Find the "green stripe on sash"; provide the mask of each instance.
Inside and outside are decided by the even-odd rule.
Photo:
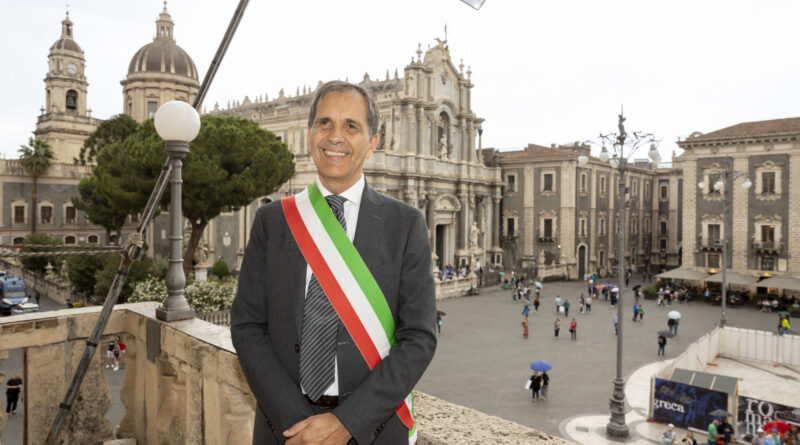
[[[395,328],[390,309],[380,288],[358,252],[339,223],[316,184],[316,182],[312,182],[308,188],[309,199],[324,228],[360,287],[380,322],[385,332],[391,346],[397,346],[394,333]]]

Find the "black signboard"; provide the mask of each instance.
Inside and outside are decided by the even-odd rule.
[[[781,421],[791,425],[796,425],[800,426],[800,408],[791,407],[772,402],[765,401],[758,399],[743,396],[739,396],[738,411],[737,439],[746,443],[750,443],[758,428],[763,428],[765,424],[774,421]]]
[[[717,409],[727,410],[727,401],[728,397],[726,393],[656,378],[655,383],[655,391],[653,399],[653,419],[665,423],[672,423],[680,427],[687,428],[691,427],[701,430],[706,430],[715,417],[707,415]]]

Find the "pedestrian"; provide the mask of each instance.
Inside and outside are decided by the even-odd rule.
[[[586,313],[590,313],[591,312],[592,298],[592,294],[589,294],[586,299]]]
[[[558,316],[555,320],[554,325],[554,336],[557,337],[559,336],[560,324],[560,319]]]
[[[625,274],[625,286],[628,287],[629,287],[630,277],[631,276],[629,272]]]
[[[686,436],[683,438],[681,443],[684,445],[697,445],[697,441],[694,439],[692,431],[687,431]]]
[[[667,323],[668,325],[669,332],[674,335],[674,330],[675,320],[671,318],[669,318]]]
[[[527,339],[529,335],[529,330],[528,326],[529,322],[529,318],[527,313],[524,313],[522,321],[523,331],[523,338]]]
[[[114,364],[113,371],[118,371],[119,369],[120,350],[121,351],[118,341],[114,340],[113,342],[114,346],[113,350],[114,360]]]
[[[674,328],[674,334],[676,337],[678,333],[678,329],[680,320],[678,319],[674,319],[673,330]]]
[[[15,374],[13,378],[8,380],[7,384],[6,395],[7,402],[6,407],[6,413],[16,414],[17,405],[20,394],[22,389],[23,383],[22,379],[20,378],[19,374]]]
[[[34,293],[37,306],[41,305],[40,304],[41,295],[39,291],[37,290],[35,290]]]
[[[526,287],[525,286],[523,293],[525,297],[527,302],[529,303],[531,302],[530,293],[530,288]]]
[[[619,334],[618,333],[618,327],[619,321],[618,314],[619,313],[615,312],[612,317],[615,331],[615,335]]]
[[[568,316],[570,305],[570,303],[566,297],[563,303],[565,317],[569,317]]]
[[[716,441],[720,436],[717,429],[720,423],[719,419],[714,419],[709,425],[707,431],[707,439],[709,445],[716,445]]]
[[[557,294],[557,296],[554,300],[554,301],[556,308],[556,312],[559,313],[563,310],[561,309],[562,305],[562,299]]]
[[[119,347],[120,355],[118,362],[119,362],[119,367],[121,368],[125,368],[124,356],[126,355],[126,346],[122,341],[120,336],[116,336],[117,342]]]
[[[636,303],[634,303],[633,308],[633,322],[636,322],[638,315],[638,304]]]
[[[115,340],[110,340],[107,346],[107,351],[106,355],[107,361],[105,367],[106,368],[113,368],[116,364],[115,357],[114,359]]]
[[[518,293],[518,291],[516,287],[515,286],[512,290],[512,301],[515,303],[517,303]]]
[[[550,380],[549,376],[546,371],[542,373],[541,400],[546,401],[547,399],[549,384],[549,380]]]
[[[723,443],[726,444],[730,444],[732,439],[734,436],[734,430],[732,426],[728,421],[728,417],[722,418],[722,420],[720,425],[718,429],[719,433],[722,437]]]
[[[770,433],[766,438],[765,444],[770,445],[783,445],[782,443],[782,439],[779,432],[776,428],[773,428]]]
[[[533,303],[534,307],[534,310],[537,314],[540,304],[540,300],[538,292],[535,298]]]
[[[576,340],[577,323],[575,319],[576,318],[573,318],[570,323],[570,330],[571,338],[572,340]]]
[[[658,338],[658,355],[665,355],[665,347],[667,342],[666,337],[662,336],[664,335],[659,335]]]
[[[437,334],[440,335],[443,323],[442,312],[437,310],[436,320]]]
[[[671,422],[668,426],[666,431],[664,431],[661,437],[661,445],[672,445],[676,438],[676,434],[674,431],[674,426]]]
[[[395,444],[407,441],[413,424],[393,414],[410,410],[409,394],[433,358],[436,347],[436,299],[429,238],[424,218],[419,209],[379,193],[366,181],[362,164],[371,156],[381,141],[379,111],[369,91],[358,85],[335,80],[318,86],[309,107],[304,147],[317,172],[307,188],[295,195],[261,206],[255,214],[239,271],[238,288],[230,313],[230,338],[258,408],[252,416],[253,443],[307,443],[324,441],[313,436],[324,430],[327,443]],[[359,326],[377,326],[377,330],[365,331],[362,340],[391,348],[378,347],[379,353],[365,356],[353,341],[340,341],[345,327],[351,332]],[[337,304],[365,308],[369,311],[340,318]],[[380,314],[386,331],[371,322]]]
[[[704,295],[704,299],[706,303],[710,303],[710,292],[707,286],[706,286],[703,293]]]
[[[538,374],[535,370],[530,379],[531,383],[530,388],[532,391],[532,401],[537,402],[539,398],[542,381],[542,377]]]
[[[640,322],[641,321],[643,321],[644,312],[643,305],[639,304],[637,312],[638,312]]]
[[[791,329],[788,316],[784,316],[780,324],[779,331],[779,335],[787,334],[787,335],[791,333]]]
[[[580,304],[580,313],[584,313],[585,311],[585,300],[584,295],[585,294],[581,293],[579,298]]]

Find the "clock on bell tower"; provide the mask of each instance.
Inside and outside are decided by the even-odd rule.
[[[38,138],[46,140],[51,146],[56,156],[56,162],[72,163],[79,153],[84,140],[98,125],[98,121],[90,117],[91,111],[87,106],[87,97],[88,83],[85,76],[85,64],[84,53],[74,39],[73,32],[73,24],[68,15],[62,22],[61,37],[51,46],[48,58],[48,70],[45,78],[46,94],[45,106],[37,120],[35,134]]]

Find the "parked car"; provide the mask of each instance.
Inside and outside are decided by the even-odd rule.
[[[38,304],[30,302],[25,302],[27,303],[17,304],[11,308],[11,315],[18,315],[27,313],[38,312],[41,310]]]

